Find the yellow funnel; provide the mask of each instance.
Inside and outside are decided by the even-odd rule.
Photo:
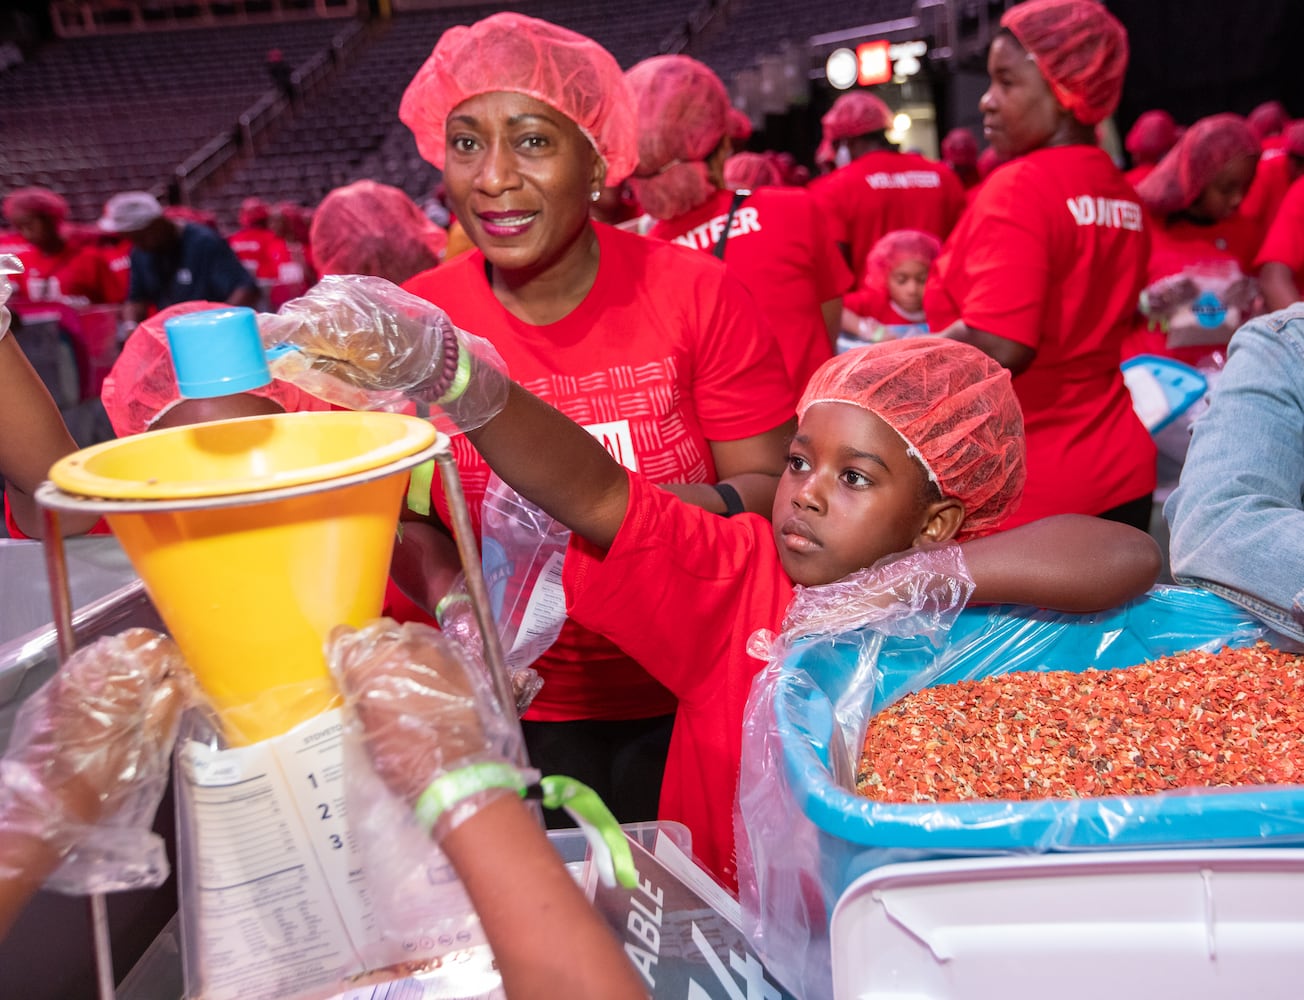
[[[255,742],[283,732],[330,706],[335,694],[323,654],[323,642],[336,624],[361,625],[380,614],[408,470],[447,446],[427,421],[399,414],[343,411],[281,414],[207,423],[151,432],[90,447],[59,461],[49,477],[63,493],[96,500],[85,507],[103,512],[202,687],[218,711],[231,743]]]

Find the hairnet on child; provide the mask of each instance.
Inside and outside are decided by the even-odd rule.
[[[886,103],[871,93],[862,90],[847,92],[838,97],[821,119],[824,139],[834,146],[843,140],[890,129],[894,117]]]
[[[736,190],[752,190],[764,186],[782,186],[783,182],[778,167],[772,158],[764,153],[752,152],[741,152],[731,156],[725,161],[723,174],[726,187]]]
[[[1103,4],[1089,0],[1028,0],[1007,10],[1001,19],[1001,26],[1009,31],[1034,60],[1059,103],[1082,124],[1095,125],[1109,116],[1119,104],[1128,60],[1128,43],[1125,29]]]
[[[1286,107],[1278,100],[1269,100],[1258,105],[1247,115],[1247,122],[1249,126],[1260,140],[1282,132],[1290,120]]]
[[[889,273],[905,260],[919,260],[930,266],[940,253],[942,245],[936,236],[920,230],[904,229],[888,232],[875,242],[866,258],[865,283],[867,287],[886,288]]]
[[[942,141],[941,150],[943,159],[958,168],[976,168],[979,151],[977,140],[970,130],[958,127],[949,131]]]
[[[1124,145],[1136,165],[1157,163],[1172,147],[1177,142],[1178,134],[1176,123],[1171,114],[1163,110],[1150,110],[1141,114],[1127,133]]]
[[[191,301],[178,304],[161,311],[140,324],[127,339],[102,387],[101,399],[115,434],[120,437],[148,431],[156,421],[181,400],[164,326],[166,320],[200,310],[228,308],[225,304],[203,301]],[[270,398],[288,412],[331,409],[330,405],[287,382],[274,379],[269,385],[247,391],[252,395]]]
[[[265,226],[270,220],[270,208],[267,203],[257,197],[247,197],[242,201],[239,212],[238,222],[243,227]]]
[[[55,192],[43,187],[33,186],[15,190],[5,197],[3,203],[3,211],[6,218],[11,222],[18,216],[44,216],[52,219],[57,223],[66,220],[68,212],[68,202]]]
[[[322,274],[358,274],[382,277],[396,284],[401,284],[420,272],[436,266],[447,243],[447,234],[430,220],[405,192],[397,188],[370,180],[361,180],[333,190],[322,200],[315,213],[310,231],[315,263]]]
[[[959,541],[991,531],[1016,509],[1026,480],[1023,416],[1007,370],[978,349],[958,341],[925,336],[881,343],[838,354],[814,372],[797,407],[799,419],[816,402],[843,402],[873,412],[899,434],[944,496],[961,500],[966,510]]]
[[[1185,209],[1197,201],[1204,190],[1225,165],[1239,157],[1248,157],[1258,161],[1261,144],[1244,119],[1230,112],[1204,117],[1192,125],[1152,171],[1137,186],[1136,190],[1143,203],[1154,213],[1164,215]]]
[[[637,158],[637,123],[621,69],[609,52],[591,39],[549,22],[505,11],[468,26],[456,26],[444,32],[433,51],[408,86],[400,104],[399,118],[413,131],[421,156],[442,170],[445,163],[446,120],[452,111],[466,100],[486,93],[503,92],[521,93],[545,103],[570,119],[588,138],[606,165],[605,185],[614,186],[633,172]]]
[[[750,118],[737,108],[731,107],[728,112],[726,131],[730,139],[735,143],[744,143],[753,135],[753,127]]]
[[[705,203],[717,189],[704,162],[718,147],[727,134],[730,103],[727,91],[717,74],[705,65],[687,56],[665,55],[644,60],[629,70],[625,77],[637,111],[639,164],[630,182],[645,212],[658,219],[673,219]]]

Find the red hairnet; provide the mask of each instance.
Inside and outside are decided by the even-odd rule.
[[[1304,158],[1304,120],[1291,122],[1284,130],[1285,144],[1284,148],[1289,155],[1299,158]]]
[[[839,96],[821,119],[824,139],[834,145],[843,140],[889,129],[892,124],[893,116],[888,106],[881,99],[866,91],[852,91]]]
[[[400,285],[414,275],[437,265],[447,242],[447,233],[431,222],[406,193],[397,188],[369,180],[361,180],[330,192],[317,207],[310,231],[315,263],[321,274],[356,274],[378,276]]]
[[[979,152],[978,143],[972,132],[964,128],[954,128],[947,133],[941,144],[941,151],[943,159],[958,168],[971,168],[976,167]]]
[[[208,309],[229,308],[225,304],[202,301],[191,301],[172,306],[147,319],[130,334],[102,386],[101,399],[115,434],[120,437],[145,432],[165,413],[181,401],[164,326],[165,321],[177,316]],[[312,396],[290,383],[274,379],[269,385],[249,390],[248,394],[271,399],[288,412],[331,409],[329,404]]]
[[[984,148],[977,158],[976,167],[979,177],[985,179],[994,169],[1005,161],[1001,154],[993,147],[989,146]]]
[[[1270,100],[1260,104],[1253,109],[1246,118],[1249,126],[1260,140],[1279,133],[1284,129],[1290,119],[1286,109],[1280,101]]]
[[[1028,0],[1011,8],[1002,16],[1001,23],[1033,58],[1059,103],[1082,124],[1095,125],[1110,115],[1117,106],[1121,96],[1128,57],[1128,44],[1125,29],[1101,4],[1092,0]]]
[[[843,402],[873,412],[899,434],[944,496],[961,500],[965,507],[965,518],[958,539],[970,538],[992,530],[1018,507],[1026,477],[1023,416],[1007,370],[978,349],[958,341],[934,337],[919,337],[881,343],[845,352],[824,363],[811,378],[797,407],[799,419],[816,402]]]
[[[445,162],[445,126],[449,113],[469,98],[490,92],[523,93],[552,107],[570,119],[587,136],[607,166],[605,185],[615,186],[633,171],[637,158],[636,119],[620,67],[607,50],[589,38],[549,22],[505,11],[471,25],[449,28],[405,90],[398,116],[414,133],[421,156],[442,170]]]
[[[1136,165],[1157,163],[1172,147],[1176,143],[1178,135],[1175,120],[1166,110],[1149,110],[1139,116],[1127,134],[1124,145]]]
[[[1244,119],[1232,112],[1205,117],[1193,124],[1153,170],[1136,186],[1137,194],[1152,212],[1165,215],[1187,208],[1199,199],[1203,191],[1226,164],[1240,157],[1259,158],[1261,144]]]
[[[3,203],[4,214],[12,223],[16,216],[27,215],[43,216],[53,219],[56,223],[63,222],[68,216],[68,203],[64,198],[48,188],[32,186],[15,190],[5,197]]]
[[[725,137],[731,108],[727,91],[717,75],[705,65],[687,56],[667,55],[643,60],[627,72],[626,79],[638,115],[638,166],[630,181],[645,211],[657,219],[673,219],[703,204],[717,189],[704,163]]]
[[[754,152],[742,152],[730,156],[724,163],[724,179],[726,187],[736,190],[740,189],[749,190],[764,186],[782,186],[784,182],[773,159],[765,154]]]
[[[239,224],[243,227],[263,226],[267,224],[270,218],[270,208],[262,199],[255,197],[248,197],[242,201],[239,212]]]
[[[753,135],[753,127],[750,118],[744,113],[736,108],[731,107],[728,112],[727,125],[727,133],[734,143],[745,143]]]
[[[892,231],[879,238],[873,245],[866,258],[865,283],[867,287],[886,288],[887,278],[891,271],[904,260],[919,260],[930,266],[940,253],[942,245],[936,236],[920,230],[904,229]]]

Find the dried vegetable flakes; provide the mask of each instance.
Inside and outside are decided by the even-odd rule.
[[[1304,659],[1260,643],[1252,648],[1183,653],[1126,669],[1011,673],[927,688],[907,696],[878,713],[870,722],[857,778],[857,792],[877,801],[908,803],[993,799],[1076,798],[1147,794],[1181,788],[1304,782]]]

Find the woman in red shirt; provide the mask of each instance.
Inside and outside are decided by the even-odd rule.
[[[1144,529],[1150,521],[1156,448],[1135,413],[1119,368],[1121,343],[1131,327],[1150,251],[1143,213],[1131,186],[1095,140],[1095,126],[1112,112],[1120,99],[1127,58],[1126,31],[1104,7],[1089,0],[1030,0],[1006,11],[987,58],[992,83],[980,101],[986,139],[1008,162],[988,178],[948,242],[926,289],[925,306],[930,328],[977,346],[1010,370],[1024,413],[1028,446],[1028,481],[1023,501],[1006,527],[1052,514],[1074,512],[1109,517]]]
[[[730,106],[726,88],[713,70],[688,56],[670,55],[643,60],[625,75],[637,107],[639,162],[630,184],[646,212],[657,220],[647,234],[716,256],[746,285],[778,339],[792,384],[802,388],[817,368],[833,354],[833,334],[841,315],[841,297],[852,285],[852,276],[810,195],[804,189],[767,187],[731,190],[724,181],[724,167],[732,148],[727,134]]]
[[[68,209],[67,201],[54,192],[38,186],[16,190],[4,199],[4,214],[20,235],[32,245],[32,249],[19,254],[26,270],[15,277],[18,297],[34,301],[57,300],[94,304],[122,301],[114,296],[113,283],[103,259],[91,243],[74,244],[67,239],[64,230]]]
[[[709,511],[728,513],[742,506],[767,513],[785,460],[795,396],[776,342],[746,289],[723,265],[704,254],[593,222],[589,206],[632,172],[638,159],[635,108],[620,67],[596,42],[563,28],[515,13],[504,13],[446,31],[404,95],[399,116],[414,132],[421,154],[442,170],[451,209],[477,248],[408,281],[405,288],[441,306],[455,324],[493,342],[515,378],[589,430],[623,463]],[[566,621],[558,639],[535,665],[545,683],[523,720],[530,759],[543,770],[569,774],[597,789],[623,822],[654,819],[676,700],[610,641]],[[431,611],[446,597],[460,567],[446,525],[447,507],[437,487],[432,497],[437,517],[408,521],[396,552],[395,575]],[[474,449],[459,437],[452,445],[476,527],[491,472]]]
[[[1254,311],[1259,290],[1251,277],[1259,233],[1253,221],[1237,212],[1253,179],[1260,154],[1258,140],[1244,119],[1231,113],[1210,116],[1197,121],[1135,190],[1148,213],[1152,242],[1145,287],[1140,300],[1142,316],[1124,346],[1123,358],[1145,353],[1169,356],[1197,366],[1229,341],[1232,334]]]

